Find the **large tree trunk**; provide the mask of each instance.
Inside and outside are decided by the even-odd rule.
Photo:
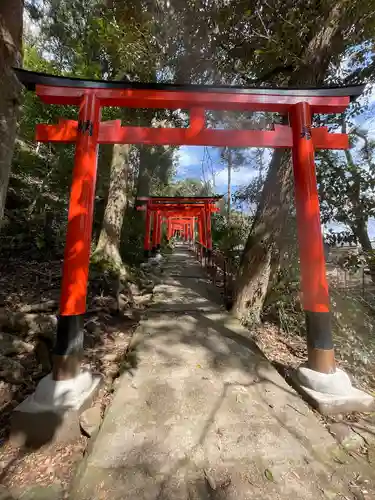
[[[255,219],[245,247],[237,277],[235,298],[232,310],[237,317],[246,322],[258,322],[269,286],[272,270],[278,268],[277,264],[280,254],[281,234],[283,233],[288,216],[293,191],[291,157],[290,151],[275,150],[267,176]],[[321,85],[326,75],[332,55],[341,51],[342,45],[341,23],[345,16],[345,0],[336,3],[332,8],[326,20],[319,32],[312,36],[307,46],[301,63],[290,78],[284,82],[291,86],[306,85]]]
[[[365,255],[366,260],[370,273],[371,279],[375,284],[375,253],[372,247],[370,238],[368,232],[367,221],[362,218],[354,222],[356,223],[352,225],[351,228],[361,246],[363,251]]]
[[[120,247],[121,233],[127,201],[128,191],[129,161],[129,145],[114,145],[111,167],[109,192],[106,207],[104,213],[103,223],[96,250],[95,251],[95,257],[112,264],[119,271],[124,272],[123,264],[120,252]]]
[[[247,322],[255,322],[259,321],[272,269],[276,267],[277,256],[280,245],[280,237],[285,226],[285,222],[289,214],[292,193],[291,184],[292,177],[290,157],[290,151],[278,149],[273,156],[263,190],[262,197],[259,204],[250,235],[246,243],[236,282],[237,287],[233,310],[238,317]]]
[[[3,217],[12,159],[16,134],[18,109],[20,101],[21,87],[11,68],[21,66],[21,53],[23,18],[23,0],[6,0],[0,3],[0,80],[1,84],[0,103],[0,229]]]
[[[137,199],[139,197],[149,196],[150,192],[150,188],[153,172],[153,165],[151,159],[150,151],[150,147],[144,145],[140,146],[139,157],[139,169],[137,181],[137,189],[136,191],[137,195]]]

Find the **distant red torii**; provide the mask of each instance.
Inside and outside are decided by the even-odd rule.
[[[216,203],[223,196],[203,197],[165,197],[152,196],[148,197],[138,197],[137,202],[142,204],[137,206],[137,210],[146,211],[146,217],[144,246],[145,256],[148,257],[151,251],[152,256],[160,249],[162,230],[163,216],[168,220],[176,218],[181,226],[182,237],[186,240],[192,238],[195,233],[195,222],[197,219],[198,225],[198,238],[209,257],[212,250],[211,221],[211,214],[219,211]],[[168,240],[173,234],[168,222],[167,236]],[[151,229],[152,231],[152,241],[151,238]]]

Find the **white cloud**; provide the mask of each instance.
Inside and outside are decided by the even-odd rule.
[[[239,186],[248,184],[251,180],[255,178],[257,174],[257,171],[248,167],[244,166],[232,171],[231,180],[232,186]],[[227,186],[228,176],[227,169],[223,169],[216,174],[215,178],[215,182],[217,189],[221,189]]]
[[[199,147],[186,146],[182,146],[176,151],[175,156],[176,160],[178,160],[178,170],[187,168],[192,165],[196,165],[201,163],[202,159],[203,152],[203,148]]]

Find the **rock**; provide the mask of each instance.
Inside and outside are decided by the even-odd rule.
[[[117,377],[119,373],[119,365],[115,363],[114,363],[110,365],[105,369],[105,374],[106,378],[113,379]]]
[[[57,319],[56,315],[46,314],[26,313],[16,312],[18,313],[8,312],[0,315],[0,323],[5,329],[19,333],[29,335],[40,335],[54,340],[57,323]]]
[[[0,380],[0,400],[2,403],[2,404],[9,401],[12,397],[12,388],[11,384]],[[1,470],[1,466],[0,468]]]
[[[82,413],[79,420],[81,429],[86,436],[91,437],[96,433],[100,426],[102,418],[101,413],[101,408],[98,406],[93,406]]]
[[[25,379],[23,366],[17,361],[2,355],[0,355],[0,378],[10,383],[18,384],[23,383]]]
[[[27,352],[29,353],[33,351],[34,347],[31,343],[25,342],[10,334],[6,333],[0,333],[0,355],[7,356],[15,354],[19,354]]]
[[[34,351],[39,365],[41,365],[43,372],[48,373],[52,370],[52,354],[51,350],[47,344],[43,339],[39,339],[35,347]]]
[[[343,422],[329,424],[329,430],[338,442],[348,450],[357,450],[361,448],[365,444],[364,440],[360,435],[353,431],[351,427]]]
[[[122,312],[128,308],[130,303],[129,302],[129,298],[123,294],[119,294],[117,300],[118,311]]]
[[[106,353],[102,358],[103,361],[108,362],[113,362],[117,361],[120,356],[119,353]]]
[[[102,330],[99,325],[95,321],[91,320],[86,323],[85,327],[88,332],[97,337],[98,337],[102,334]]]
[[[123,317],[136,322],[140,320],[141,316],[139,311],[135,309],[127,309],[121,312],[121,313]]]
[[[33,315],[38,317],[29,320],[30,327],[30,331],[37,334],[42,337],[48,339],[52,342],[55,342],[57,323],[57,319],[56,315]]]
[[[134,301],[135,305],[139,307],[144,306],[151,301],[152,298],[152,294],[143,294],[145,295],[134,296]]]
[[[141,294],[140,293],[140,291],[138,285],[134,283],[130,283],[129,285],[129,289],[131,293],[133,296]]]

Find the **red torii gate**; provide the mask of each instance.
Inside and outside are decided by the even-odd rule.
[[[21,70],[15,70],[19,80],[48,104],[79,106],[78,121],[61,119],[57,125],[37,124],[36,129],[36,140],[47,142],[70,142],[76,144],[75,162],[70,199],[60,307],[53,373],[53,380],[74,379],[78,372],[78,356],[82,348],[81,322],[86,309],[86,297],[96,176],[98,144],[123,143],[169,145],[193,145],[247,147],[292,148],[303,304],[306,320],[309,370],[322,374],[337,374],[339,379],[342,372],[336,370],[330,321],[330,311],[314,160],[314,149],[345,149],[349,147],[347,134],[332,134],[324,127],[312,128],[312,114],[317,113],[342,113],[347,107],[351,98],[361,94],[364,86],[321,88],[256,88],[136,83],[86,80],[53,76]],[[100,122],[101,108],[107,106],[137,108],[186,109],[190,114],[189,128],[158,128],[122,126],[120,120]],[[275,125],[274,130],[218,130],[205,128],[205,110],[260,111],[276,112],[289,116],[290,125]],[[303,384],[327,392],[325,383],[311,384],[302,374]],[[347,377],[342,383],[351,385]]]
[[[154,255],[160,248],[162,231],[163,217],[169,221],[177,218],[180,225],[180,229],[185,240],[192,236],[194,229],[195,220],[198,220],[198,233],[199,241],[209,254],[212,250],[211,221],[211,214],[219,211],[215,204],[223,196],[203,197],[166,197],[153,196],[149,197],[141,197],[137,200],[146,204],[137,207],[138,210],[146,211],[146,215],[144,245],[145,256]],[[167,236],[168,240],[172,235],[168,221]],[[152,228],[152,240],[150,235]]]

